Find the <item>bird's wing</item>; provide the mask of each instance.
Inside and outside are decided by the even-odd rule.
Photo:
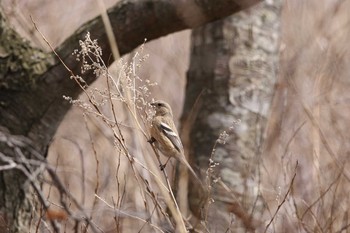
[[[183,146],[179,137],[176,132],[173,131],[170,126],[163,122],[161,122],[160,127],[165,136],[169,139],[176,149],[177,151],[182,152],[183,150]]]

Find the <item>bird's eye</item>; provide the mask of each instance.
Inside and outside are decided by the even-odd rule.
[[[163,105],[160,103],[158,103],[157,106],[160,107]]]

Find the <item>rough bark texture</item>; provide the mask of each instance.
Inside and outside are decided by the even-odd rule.
[[[0,226],[0,232],[16,232],[18,231],[23,232],[28,231],[31,218],[32,210],[31,202],[33,198],[31,195],[30,183],[27,181],[27,177],[22,174],[22,171],[15,169],[11,169],[0,173],[0,219],[1,217]],[[33,148],[31,147],[31,143],[26,137],[20,136],[12,136],[5,128],[0,128],[0,157],[3,161],[3,155],[13,156],[15,161],[20,160],[22,156],[32,157]],[[4,165],[1,161],[0,165]],[[6,164],[11,166],[11,163]],[[23,167],[23,169],[29,169],[24,167]]]
[[[39,136],[45,146],[55,131],[57,125],[65,114],[69,107],[62,98],[63,94],[75,97],[81,92],[80,88],[67,78],[70,74],[57,59],[53,62],[48,60],[41,66],[48,67],[47,72],[42,75],[37,75],[30,79],[22,78],[24,80],[19,86],[23,89],[15,93],[15,88],[11,85],[7,85],[9,78],[0,80],[2,86],[0,99],[1,125],[7,125],[12,133],[23,135],[31,134],[35,142]],[[196,21],[196,25],[201,25],[236,12],[259,1],[249,1],[249,4],[238,1],[221,1],[214,4],[206,1],[199,1],[197,6],[195,1],[176,5],[176,2],[143,0],[144,1],[122,1],[109,10],[109,15],[118,44],[120,54],[125,54],[144,42],[144,39],[151,40],[173,32],[189,28],[192,24],[185,21]],[[111,51],[101,18],[97,17],[84,25],[56,50],[63,60],[74,73],[79,74],[80,65],[71,54],[78,46],[78,41],[84,38],[87,31],[91,31],[91,37],[98,40],[103,52],[103,58],[107,64],[111,64]],[[192,19],[188,20],[186,15],[180,14],[189,3],[197,8],[198,14],[192,14]],[[28,43],[24,42],[28,54],[26,57],[46,57],[39,51],[35,49],[29,51]],[[87,83],[94,81],[93,77],[85,75]],[[11,51],[5,50],[5,54],[19,51]],[[39,135],[41,131],[50,136]],[[21,73],[23,77],[27,77],[26,73]],[[42,69],[40,73],[43,73],[46,69]],[[35,82],[35,86],[29,85]],[[18,114],[23,112],[27,114]]]
[[[214,161],[220,163],[216,167],[217,175],[233,192],[228,192],[219,183],[215,184],[215,193],[211,193],[216,202],[209,206],[208,222],[216,224],[210,224],[211,232],[224,232],[228,229],[237,229],[241,227],[245,229],[256,229],[258,222],[255,217],[259,216],[263,204],[259,197],[259,181],[258,177],[261,146],[275,80],[276,67],[278,55],[278,46],[281,2],[277,0],[263,3],[257,7],[239,13],[224,20],[209,24],[194,30],[192,36],[192,47],[191,62],[187,78],[186,96],[182,122],[186,123],[189,117],[194,118],[190,133],[190,152],[194,157],[195,166],[202,168],[208,167],[210,157],[215,143],[223,140],[217,140],[219,136],[224,130],[230,135],[225,144],[217,144],[213,157]],[[195,190],[191,189],[192,200],[199,200]],[[197,212],[199,206],[192,205],[192,211]],[[229,213],[234,213],[233,220]],[[203,178],[205,173],[202,169]]]
[[[4,155],[14,157],[18,156],[18,147],[27,158],[32,156],[31,150],[44,154],[50,141],[62,119],[71,106],[63,99],[62,94],[75,98],[82,90],[69,78],[70,75],[61,63],[51,54],[46,54],[39,50],[32,47],[12,30],[7,25],[0,11],[1,28],[0,57],[1,74],[0,79],[0,129],[2,133],[0,143],[0,150]],[[255,4],[258,0],[247,1],[243,0],[197,1],[170,1],[142,0],[138,1],[122,1],[108,11],[121,55],[127,53],[143,42],[145,38],[151,40],[167,34],[207,23],[226,16]],[[11,170],[0,173],[0,214],[6,221],[7,226],[11,226],[11,232],[26,231],[29,223],[30,206],[27,198],[28,190],[26,179],[21,172]],[[71,54],[73,50],[77,48],[78,42],[89,30],[93,39],[97,39],[103,51],[103,58],[108,65],[112,62],[110,49],[101,18],[99,17],[87,23],[61,45],[57,50],[62,59],[75,74],[79,74],[80,66]],[[17,137],[13,135],[21,135],[27,143],[32,146],[30,151],[27,146],[19,147],[10,143],[8,138]],[[85,75],[87,84],[95,80],[93,75]]]

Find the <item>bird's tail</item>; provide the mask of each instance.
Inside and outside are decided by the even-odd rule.
[[[182,162],[188,169],[192,174],[201,184],[203,186],[202,182],[201,180],[192,168],[188,162],[183,156],[180,162]]]

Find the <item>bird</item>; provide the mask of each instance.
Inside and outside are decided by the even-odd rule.
[[[169,104],[162,100],[158,100],[150,104],[155,110],[155,114],[152,119],[150,129],[151,138],[149,141],[150,143],[154,143],[155,147],[165,156],[169,158],[164,165],[160,165],[162,170],[165,167],[170,158],[175,158],[187,167],[196,179],[200,180],[197,175],[192,168],[185,158],[184,149],[183,145],[180,138],[174,122],[172,110]]]

